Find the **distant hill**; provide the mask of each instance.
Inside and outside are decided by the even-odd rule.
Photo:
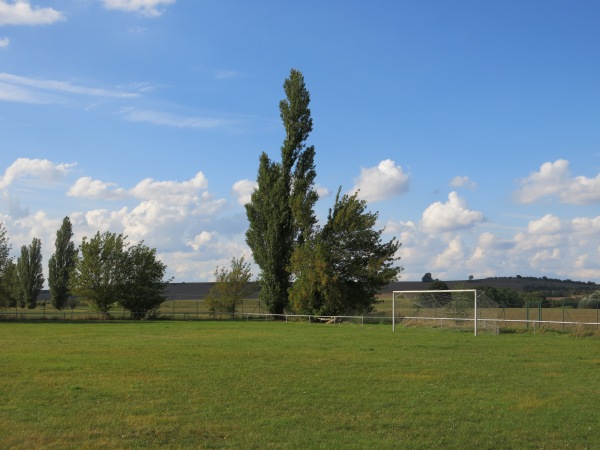
[[[582,282],[578,281],[531,277],[496,277],[481,279],[444,281],[450,289],[454,289],[463,287],[468,289],[483,286],[492,287],[498,289],[507,288],[519,292],[541,292],[547,296],[563,296],[589,293],[600,289],[600,285],[593,282]],[[383,293],[388,293],[394,290],[425,290],[429,288],[429,283],[404,281],[390,283]]]
[[[529,292],[538,291],[547,296],[556,297],[583,294],[600,290],[600,285],[593,282],[586,282],[530,277],[497,277],[481,279],[444,281],[450,289],[454,289],[463,287],[468,289],[486,286],[498,289],[506,288],[521,292]],[[171,283],[167,285],[166,295],[168,300],[189,299],[202,299],[206,297],[214,282],[195,282],[183,283]],[[430,283],[415,281],[401,281],[390,283],[381,293],[390,295],[393,290],[427,290]],[[49,300],[50,295],[48,290],[42,290],[37,300]],[[258,297],[258,286],[251,298]]]

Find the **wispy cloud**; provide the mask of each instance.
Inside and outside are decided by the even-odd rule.
[[[128,12],[132,12],[149,17],[157,17],[163,14],[167,5],[174,4],[176,0],[103,0],[104,7],[107,9],[118,10]]]
[[[217,79],[218,80],[224,80],[236,78],[238,76],[239,76],[238,72],[234,70],[216,70],[214,71],[213,72],[213,78]]]
[[[10,39],[7,37],[3,37],[5,38],[0,38],[0,48],[4,48],[8,47],[10,43]]]
[[[65,14],[50,7],[44,8],[40,8],[32,7],[28,1],[24,0],[18,0],[11,2],[4,0],[0,0],[0,25],[48,25],[66,19]]]
[[[187,117],[174,115],[152,110],[143,109],[139,109],[131,107],[127,107],[120,110],[120,115],[126,120],[134,122],[143,122],[155,125],[166,126],[178,128],[201,128],[205,129],[221,127],[229,123],[222,119],[206,117]]]
[[[121,98],[132,98],[140,95],[137,93],[129,92],[92,87],[78,85],[68,81],[64,81],[34,78],[21,76],[3,72],[0,72],[0,82],[14,86],[18,86],[35,90],[47,91],[80,95],[98,97]]]

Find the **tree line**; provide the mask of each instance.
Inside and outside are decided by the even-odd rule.
[[[379,214],[368,211],[366,201],[359,198],[359,193],[342,194],[341,185],[323,226],[318,226],[314,207],[319,197],[315,187],[316,170],[314,145],[307,146],[307,140],[313,125],[310,108],[310,97],[301,71],[293,69],[283,85],[286,97],[278,106],[286,135],[280,150],[281,161],[272,161],[266,153],[260,154],[256,188],[249,203],[245,205],[249,226],[246,235],[246,241],[260,270],[260,299],[272,314],[281,314],[288,310],[300,313],[330,315],[371,312],[377,300],[376,294],[391,281],[396,279],[402,268],[396,265],[396,253],[401,244],[394,238],[387,242],[382,240],[383,229],[375,229]]]
[[[106,315],[117,305],[130,312],[132,318],[137,319],[157,314],[160,304],[165,300],[164,291],[169,280],[165,280],[166,265],[156,258],[156,250],[145,245],[143,241],[131,246],[124,235],[108,232],[103,233],[97,232],[92,238],[84,237],[77,248],[74,243],[72,226],[69,217],[65,217],[60,228],[56,231],[55,250],[48,262],[48,281],[51,305],[60,310],[73,305],[75,300],[85,300],[98,311]],[[0,307],[36,308],[38,296],[44,284],[41,247],[41,240],[35,237],[29,246],[23,245],[16,261],[10,256],[11,247],[6,228],[0,222]]]
[[[323,225],[319,226],[314,208],[319,196],[316,189],[315,147],[306,143],[313,126],[310,108],[310,97],[301,71],[293,69],[283,85],[286,97],[278,104],[285,135],[280,151],[281,161],[274,161],[264,152],[260,155],[256,188],[245,206],[248,223],[246,241],[260,270],[258,277],[260,300],[271,314],[282,314],[287,311],[310,314],[333,315],[368,313],[374,309],[379,291],[396,278],[401,271],[396,254],[401,244],[394,238],[387,242],[382,239],[383,229],[376,229],[378,213],[369,211],[365,200],[361,199],[358,192],[343,195],[341,185]],[[164,299],[166,265],[156,259],[156,251],[143,244],[129,245],[124,235],[107,232],[83,239],[77,249],[72,241],[73,231],[68,216],[56,234],[55,252],[49,260],[49,283],[52,305],[61,310],[73,296],[86,300],[100,312],[107,313],[117,304],[129,311],[135,319],[155,313]],[[30,246],[24,246],[16,263],[9,256],[10,247],[5,228],[0,226],[0,306],[20,305],[35,308],[38,294],[43,285],[41,243],[39,239],[34,239]],[[215,274],[216,282],[207,299],[211,311],[234,312],[246,294],[251,277],[250,264],[242,258],[232,258],[231,268],[217,267]]]

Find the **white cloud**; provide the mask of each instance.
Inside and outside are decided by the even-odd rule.
[[[220,127],[228,123],[223,120],[215,118],[191,117],[184,117],[163,113],[158,111],[138,109],[131,107],[127,107],[120,110],[121,116],[126,120],[133,122],[142,122],[158,125],[179,128],[213,128]]]
[[[10,43],[10,39],[7,37],[2,37],[4,38],[0,38],[0,48],[4,48],[8,47]]]
[[[329,197],[331,195],[331,191],[325,187],[318,184],[316,184],[315,187],[315,189],[320,199],[323,198]]]
[[[515,194],[516,200],[520,203],[531,203],[543,197],[554,195],[562,190],[567,183],[569,175],[568,161],[560,159],[553,163],[549,162],[542,164],[539,171],[531,174],[529,177],[521,181],[522,186]]]
[[[197,200],[199,191],[206,189],[208,186],[208,181],[202,172],[198,172],[192,179],[183,182],[171,181],[158,181],[148,178],[141,181],[131,190],[131,195],[140,199],[159,199],[176,204],[188,203]]]
[[[161,15],[164,11],[164,7],[171,4],[174,4],[176,0],[103,0],[104,7],[108,9],[119,10],[127,12],[133,12],[150,17],[156,17]]]
[[[87,87],[74,84],[68,81],[50,80],[26,77],[2,72],[0,72],[0,81],[12,85],[32,88],[38,90],[58,92],[98,97],[125,98],[131,98],[136,97],[140,94],[134,93],[115,90],[109,90],[101,88]]]
[[[54,100],[45,95],[41,95],[37,92],[22,87],[0,81],[0,101],[25,103],[36,104],[41,104],[50,103]]]
[[[192,179],[183,182],[173,181],[159,181],[148,178],[144,179],[128,190],[118,187],[116,183],[94,180],[89,177],[81,177],[72,185],[66,194],[72,197],[93,199],[114,200],[129,198],[150,201],[172,206],[194,204],[208,206],[209,210],[217,210],[224,204],[224,200],[213,200],[212,195],[205,191],[208,186],[208,181],[202,172],[198,172]]]
[[[93,97],[123,99],[133,98],[139,96],[139,93],[130,92],[91,87],[81,86],[68,81],[48,80],[35,78],[25,77],[8,73],[0,72],[0,101],[5,101],[37,104],[64,103],[67,96]]]
[[[258,186],[257,182],[255,181],[244,179],[245,180],[240,180],[235,183],[232,188],[232,193],[237,199],[238,204],[243,206],[251,201],[251,196],[254,191]]]
[[[560,231],[562,227],[560,219],[556,215],[548,214],[540,219],[530,221],[528,225],[528,232],[531,234],[539,234],[556,233]]]
[[[363,199],[369,202],[374,202],[383,200],[403,194],[409,190],[409,176],[403,172],[401,166],[397,166],[393,160],[389,159],[380,162],[377,167],[367,168],[362,168],[360,175],[352,191],[353,192],[360,191],[359,196]]]
[[[10,2],[4,0],[0,0],[0,25],[45,25],[54,23],[66,19],[63,13],[52,8],[40,8],[32,7],[28,1],[24,0],[17,0]]]
[[[427,232],[435,233],[467,228],[471,227],[484,220],[483,213],[469,210],[465,200],[454,191],[449,194],[447,203],[436,202],[430,205],[422,214],[421,227]]]
[[[592,234],[596,234],[600,235],[600,216],[594,218],[580,217],[572,219],[572,225],[574,232],[584,235]]]
[[[204,246],[208,245],[213,239],[213,234],[205,231],[202,231],[199,235],[194,236],[193,240],[187,242],[187,245],[191,247],[195,250],[200,250]]]
[[[52,182],[65,177],[70,170],[76,165],[74,164],[57,164],[45,159],[39,159],[19,158],[9,166],[0,178],[0,189],[6,189],[17,180],[28,177],[41,180],[48,182]]]
[[[123,189],[115,188],[116,184],[103,182],[98,180],[94,180],[89,177],[80,177],[70,188],[67,193],[68,196],[74,197],[96,199],[104,199],[111,200],[124,198],[127,194]]]
[[[592,204],[600,202],[600,172],[595,178],[588,178],[584,176],[577,176],[570,182],[567,190],[561,193],[560,198],[563,203],[584,204]]]
[[[534,172],[520,182],[521,186],[515,193],[515,198],[518,203],[532,203],[546,197],[558,197],[561,203],[576,204],[591,204],[600,202],[600,173],[593,178],[582,176],[573,177],[569,168],[569,161],[562,159],[552,162],[543,163],[538,172]]]
[[[477,184],[471,180],[468,176],[456,176],[451,180],[450,185],[451,187],[458,188],[466,188],[472,190],[474,190],[477,186]]]

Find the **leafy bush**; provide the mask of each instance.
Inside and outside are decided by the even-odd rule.
[[[583,298],[579,303],[578,308],[583,309],[583,308],[596,309],[600,308],[600,290],[594,292],[588,296]]]

